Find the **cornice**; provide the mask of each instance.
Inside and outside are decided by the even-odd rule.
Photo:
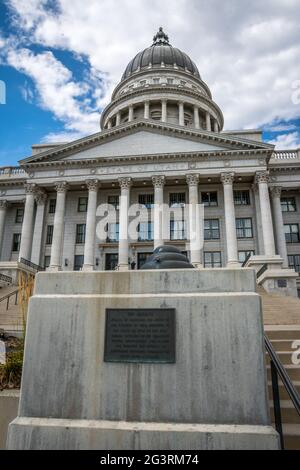
[[[81,149],[92,147],[104,141],[111,142],[117,137],[129,135],[136,129],[145,129],[156,130],[160,132],[165,132],[184,138],[192,138],[197,139],[201,138],[210,143],[219,143],[219,145],[232,146],[239,147],[239,151],[246,149],[264,149],[269,151],[271,156],[274,146],[260,142],[255,142],[247,139],[233,138],[229,138],[223,134],[188,128],[184,128],[180,126],[147,120],[141,119],[110,129],[95,134],[61,146],[57,148],[20,160],[20,166],[25,169],[28,168],[28,163],[37,163],[48,157],[48,162],[64,155],[68,156],[71,154],[78,153]]]

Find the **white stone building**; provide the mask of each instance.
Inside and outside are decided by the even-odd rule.
[[[196,66],[186,54],[171,46],[165,33],[160,29],[151,46],[138,54],[128,65],[121,81],[113,93],[111,102],[101,114],[101,132],[73,142],[62,144],[32,145],[32,156],[20,160],[18,167],[0,168],[0,272],[7,274],[21,264],[29,262],[55,270],[98,270],[139,268],[155,246],[170,241],[189,254],[188,232],[191,221],[188,217],[168,221],[167,228],[161,217],[154,213],[150,222],[141,222],[137,239],[118,242],[119,233],[123,233],[131,216],[127,209],[128,204],[136,203],[150,208],[153,204],[175,206],[198,202],[205,205],[204,248],[195,253],[191,261],[198,267],[229,267],[243,262],[251,254],[248,264],[268,268],[263,275],[269,289],[291,287],[300,289],[299,279],[293,270],[300,272],[300,150],[275,151],[273,146],[263,142],[261,130],[223,131],[224,120],[222,112],[212,98],[210,90],[201,78]],[[97,212],[98,205],[106,203],[118,207],[116,222],[107,224],[107,237],[100,240],[96,234],[96,226],[103,218]],[[119,208],[119,197],[122,193],[130,199],[123,198]]]

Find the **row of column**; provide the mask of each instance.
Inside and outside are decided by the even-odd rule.
[[[206,130],[210,132],[212,131],[218,133],[219,131],[219,126],[217,120],[212,117],[208,110],[205,113]],[[184,109],[184,102],[180,101],[178,104],[178,122],[180,126],[185,126]],[[167,122],[167,115],[168,117],[167,109],[168,101],[164,98],[161,102],[161,122]],[[200,108],[196,105],[193,106],[194,114],[194,126],[197,130],[201,128],[200,123],[200,115],[199,117]],[[150,119],[150,102],[146,101],[144,104],[144,119]],[[134,106],[130,105],[128,109],[128,122],[134,121]],[[116,126],[119,126],[121,123],[121,112],[116,113]],[[112,119],[109,119],[107,126],[108,130],[112,128]],[[212,125],[212,119],[213,121],[213,128]]]
[[[19,256],[39,265],[42,245],[45,207],[47,196],[45,192],[34,184],[27,184],[25,188],[26,192],[26,198]],[[233,187],[235,173],[227,172],[221,174],[221,180],[223,185],[227,256],[227,266],[239,265]],[[268,172],[260,172],[256,174],[255,182],[258,188],[261,214],[263,249],[264,255],[271,257],[276,253],[268,185],[269,179]],[[201,215],[197,211],[199,206],[199,174],[189,174],[186,178],[189,189],[189,202],[190,206],[189,223],[189,233],[194,234],[198,244],[194,245],[191,251],[191,262],[196,266],[201,266],[201,253],[203,228],[200,224]],[[65,182],[60,182],[55,185],[57,195],[56,206],[51,254],[50,269],[57,270],[61,268],[66,196],[69,185]],[[99,184],[99,180],[88,180],[86,184],[88,189],[88,205],[86,223],[86,237],[84,251],[84,270],[94,270],[97,198]],[[120,201],[119,232],[120,236],[119,249],[119,266],[121,270],[128,269],[128,262],[129,244],[127,235],[129,219],[128,214],[130,199],[131,178],[119,178],[121,192]],[[163,211],[165,176],[153,176],[152,181],[154,188],[154,249],[164,243],[163,230]],[[274,186],[271,190],[276,239],[277,251],[283,259],[287,267],[287,252],[281,206],[281,188]],[[7,208],[7,201],[0,201],[0,248],[1,248],[5,224],[5,216]],[[34,212],[35,200],[37,204],[36,216],[34,221]]]

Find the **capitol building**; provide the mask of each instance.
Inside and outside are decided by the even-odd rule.
[[[19,167],[0,167],[0,273],[10,275],[22,265],[37,266],[54,271],[140,269],[155,247],[167,243],[175,245],[188,255],[196,268],[225,268],[246,265],[259,269],[265,265],[269,289],[278,289],[292,286],[293,295],[299,295],[300,249],[300,150],[275,151],[273,145],[263,142],[261,129],[224,131],[224,117],[207,84],[203,81],[196,65],[189,56],[172,45],[161,27],[151,46],[140,52],[129,62],[108,106],[103,110],[100,121],[101,132],[67,143],[32,145],[32,155],[19,161]],[[183,217],[170,215],[167,221],[161,208],[168,207],[176,209],[195,204],[204,205],[204,221],[199,226],[205,242],[191,252],[189,235],[195,220],[182,210]],[[137,237],[126,238],[127,227],[133,215],[128,208],[137,204],[150,214],[149,219],[139,223]],[[101,214],[98,209],[106,205],[117,214],[112,221],[105,211]],[[98,236],[98,227],[104,218],[105,236]]]

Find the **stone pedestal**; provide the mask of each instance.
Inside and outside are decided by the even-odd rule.
[[[255,272],[251,269],[188,270],[75,273],[38,273],[35,294],[30,302],[25,351],[25,359],[19,415],[10,425],[7,445],[9,449],[145,449],[278,449],[278,437],[270,423],[267,393],[263,331],[260,298],[255,292]],[[168,364],[148,363],[104,363],[106,309],[175,308],[176,322],[176,362]]]

